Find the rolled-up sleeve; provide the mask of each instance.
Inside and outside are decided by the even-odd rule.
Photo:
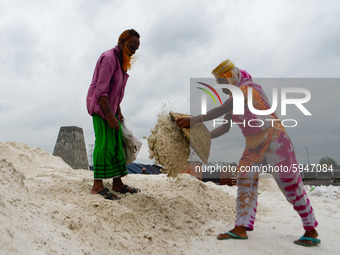
[[[115,69],[114,62],[110,57],[104,56],[103,55],[100,62],[100,66],[98,80],[97,85],[95,91],[96,96],[99,100],[99,98],[104,96],[108,97],[109,92],[110,88],[110,81],[113,75]]]

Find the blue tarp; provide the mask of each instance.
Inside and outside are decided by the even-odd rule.
[[[149,165],[137,163],[132,163],[128,165],[127,164],[127,169],[129,174],[138,174],[142,173],[142,168],[144,168],[146,169],[146,173],[151,174],[161,174],[162,172],[160,170],[161,168],[155,165]]]
[[[146,169],[146,173],[151,174],[161,174],[162,172],[160,171],[161,167],[154,165],[149,165],[137,163],[132,163],[128,165],[127,164],[127,169],[129,174],[141,174],[142,172],[142,168],[144,168]],[[89,166],[89,170],[93,171],[93,166]]]

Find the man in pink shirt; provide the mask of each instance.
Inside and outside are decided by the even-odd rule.
[[[140,44],[139,40],[140,36],[135,30],[131,29],[125,31],[119,36],[118,45],[102,54],[99,58],[97,62],[90,87],[87,96],[87,109],[93,120],[95,135],[95,145],[93,155],[94,183],[91,192],[93,194],[101,194],[104,198],[112,200],[119,199],[116,195],[110,193],[108,189],[103,187],[103,179],[113,178],[112,190],[121,193],[136,193],[140,190],[127,186],[122,182],[121,177],[127,175],[127,171],[124,153],[122,143],[123,136],[121,126],[121,122],[123,118],[120,107],[128,77],[127,71],[131,68],[131,60]]]

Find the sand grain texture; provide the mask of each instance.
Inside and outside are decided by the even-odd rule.
[[[179,174],[176,179],[161,175],[130,175],[124,178],[125,183],[141,188],[142,192],[135,195],[128,194],[119,201],[108,201],[99,196],[89,194],[93,180],[93,172],[86,170],[73,170],[59,158],[39,149],[15,142],[8,142],[0,144],[0,254],[100,254],[224,254],[228,251],[237,254],[336,254],[340,248],[337,239],[339,235],[340,223],[339,212],[340,208],[338,187],[328,187],[311,191],[307,190],[320,225],[318,229],[322,243],[319,247],[307,248],[297,246],[292,243],[303,233],[300,219],[280,192],[275,187],[273,179],[260,180],[259,204],[255,231],[248,232],[249,240],[241,242],[237,240],[219,241],[215,236],[232,228],[235,217],[235,203],[236,187],[218,186],[210,182],[204,183],[186,174]],[[111,182],[107,180],[104,185],[110,189]]]

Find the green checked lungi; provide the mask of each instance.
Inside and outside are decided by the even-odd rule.
[[[94,179],[97,180],[109,178],[113,178],[120,177],[127,175],[127,169],[122,145],[123,141],[123,135],[121,125],[119,121],[120,130],[115,130],[110,127],[107,120],[103,119],[100,115],[92,114],[95,134],[95,144],[93,154],[93,163]]]

